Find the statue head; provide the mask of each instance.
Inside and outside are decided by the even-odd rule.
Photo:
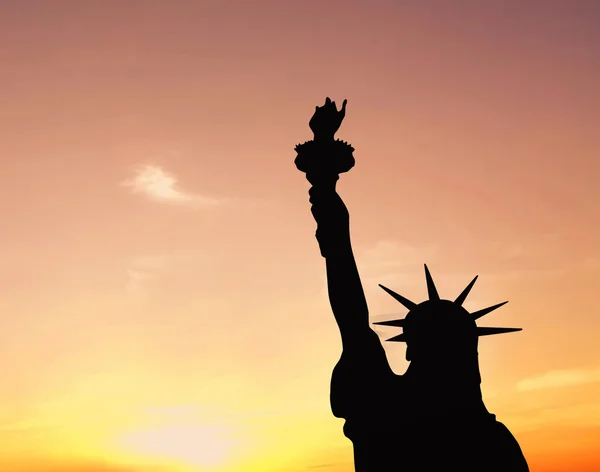
[[[406,343],[407,347],[406,357],[408,361],[414,361],[423,363],[440,362],[446,359],[456,362],[473,355],[477,355],[477,325],[466,309],[447,300],[428,300],[419,304],[406,315],[403,322],[403,339]]]
[[[521,328],[494,328],[477,326],[476,320],[505,304],[506,301],[470,314],[462,305],[477,279],[476,276],[454,301],[440,299],[437,290],[427,266],[425,268],[429,300],[417,304],[381,285],[383,289],[408,309],[408,314],[403,319],[380,322],[374,324],[401,327],[404,332],[387,340],[393,342],[403,342],[407,344],[406,358],[412,365],[437,377],[455,376],[461,371],[479,382],[478,353],[478,338],[482,336],[519,331]]]

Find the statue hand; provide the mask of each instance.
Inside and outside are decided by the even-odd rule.
[[[315,111],[309,123],[309,125],[314,134],[315,140],[333,140],[335,134],[339,128],[345,116],[345,111],[347,100],[344,100],[340,111],[337,110],[337,107],[334,101],[332,102],[329,97],[327,97],[325,103],[322,107],[317,106]]]

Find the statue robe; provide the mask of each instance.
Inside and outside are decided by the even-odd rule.
[[[331,382],[331,405],[334,416],[345,419],[344,434],[353,442],[355,467],[356,472],[411,471],[429,472],[451,470],[467,472],[525,472],[529,470],[519,445],[508,429],[486,410],[482,402],[469,410],[452,408],[450,404],[431,409],[430,403],[438,397],[440,404],[445,404],[444,391],[432,392],[430,396],[419,394],[418,381],[411,379],[410,368],[405,375],[396,375],[390,368],[377,334],[370,330],[359,352],[344,352],[333,371]]]

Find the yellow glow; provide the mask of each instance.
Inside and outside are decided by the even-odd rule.
[[[122,445],[129,449],[134,453],[140,453],[142,457],[172,460],[176,462],[206,467],[212,467],[225,464],[235,451],[236,441],[231,437],[230,432],[226,428],[214,426],[190,425],[175,425],[161,427],[132,433],[127,435],[120,441]]]
[[[259,8],[242,8],[243,1],[87,2],[58,10],[52,2],[1,2],[0,41],[3,46],[0,124],[0,211],[2,230],[0,277],[0,472],[339,472],[352,470],[352,450],[329,406],[330,374],[342,351],[341,339],[328,299],[325,262],[319,253],[306,178],[294,167],[295,145],[313,137],[307,120],[328,94],[339,103],[348,98],[348,114],[337,136],[356,147],[356,168],[341,176],[337,187],[351,214],[353,247],[373,321],[405,316],[406,310],[377,286],[382,283],[417,303],[427,298],[423,264],[427,262],[442,297],[454,299],[477,273],[481,277],[464,305],[470,312],[507,299],[511,303],[480,321],[481,326],[521,326],[523,332],[482,339],[478,348],[486,407],[516,435],[534,472],[600,472],[600,319],[598,315],[600,166],[599,111],[600,56],[589,46],[600,42],[597,2],[545,2],[535,9],[489,2],[443,2],[433,11],[425,2],[293,2],[264,0]],[[393,370],[403,373],[407,364],[402,343],[384,343]],[[400,331],[380,327],[383,340]]]

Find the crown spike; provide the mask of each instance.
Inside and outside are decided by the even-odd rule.
[[[386,341],[393,342],[406,342],[405,336],[404,334],[400,334],[400,335],[395,336],[386,340]]]
[[[474,278],[463,291],[456,299],[454,303],[460,306],[463,304],[470,292],[478,278],[478,276],[475,276]]]
[[[427,285],[429,300],[440,300],[440,298],[429,270],[426,264],[424,266],[425,269]]]
[[[405,319],[395,319],[397,320],[392,320],[379,322],[375,322],[372,324],[377,325],[390,326],[399,327],[403,327],[405,323]]]
[[[394,298],[404,306],[408,309],[411,310],[417,307],[417,304],[409,300],[393,291],[386,287],[380,284],[378,284],[381,288]]]
[[[471,314],[474,320],[476,320],[495,310],[509,302],[507,301],[500,303],[480,310],[475,312]]]
[[[509,328],[487,327],[477,327],[477,332],[478,336],[483,336],[501,334],[520,331],[523,329],[521,328]]]

